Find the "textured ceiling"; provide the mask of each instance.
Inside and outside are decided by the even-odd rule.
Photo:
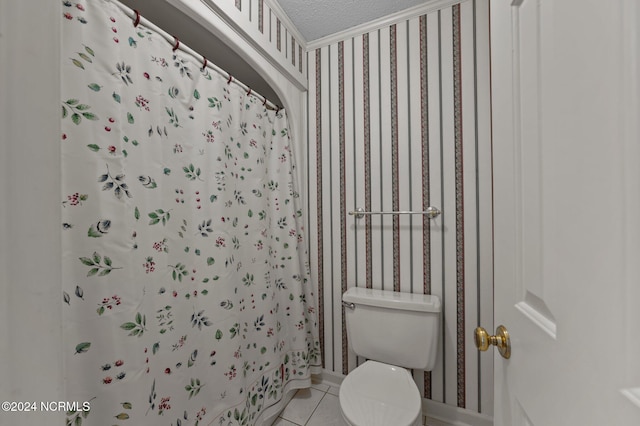
[[[357,26],[420,4],[424,4],[426,0],[277,0],[294,24],[308,42]]]

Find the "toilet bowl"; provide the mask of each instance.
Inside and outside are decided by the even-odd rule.
[[[374,361],[367,361],[355,369],[345,378],[340,387],[339,398],[342,415],[349,426],[421,426],[421,398],[417,387],[412,377],[406,369],[399,367]]]

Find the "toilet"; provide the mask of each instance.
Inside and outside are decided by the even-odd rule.
[[[422,424],[422,397],[408,369],[431,370],[435,363],[439,336],[441,303],[437,296],[352,287],[343,294],[343,300],[348,341],[354,352],[367,360],[346,376],[340,387],[339,400],[343,418],[350,426],[418,426]]]

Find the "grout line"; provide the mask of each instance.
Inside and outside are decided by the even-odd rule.
[[[312,412],[309,418],[306,422],[305,425],[307,425],[313,417],[313,416],[317,410],[317,409],[321,402],[324,398],[326,396],[327,392],[325,390],[324,395],[320,399]]]
[[[330,384],[328,389],[324,391],[320,389],[314,388],[312,385],[310,388],[322,393],[324,393],[312,411],[311,415],[303,425],[294,422],[285,418],[284,419],[280,414],[277,418],[282,419],[297,426],[306,426],[310,422],[317,410],[317,409],[321,402],[327,394],[330,394],[329,391],[332,387],[337,387]],[[295,395],[289,402],[283,409],[283,410],[296,399]],[[330,395],[338,397],[332,394]]]

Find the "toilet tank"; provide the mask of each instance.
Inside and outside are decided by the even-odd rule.
[[[342,299],[345,307],[345,317],[348,340],[349,344],[356,354],[365,358],[412,369],[431,370],[435,363],[439,338],[441,303],[437,296],[352,287],[345,292]]]

